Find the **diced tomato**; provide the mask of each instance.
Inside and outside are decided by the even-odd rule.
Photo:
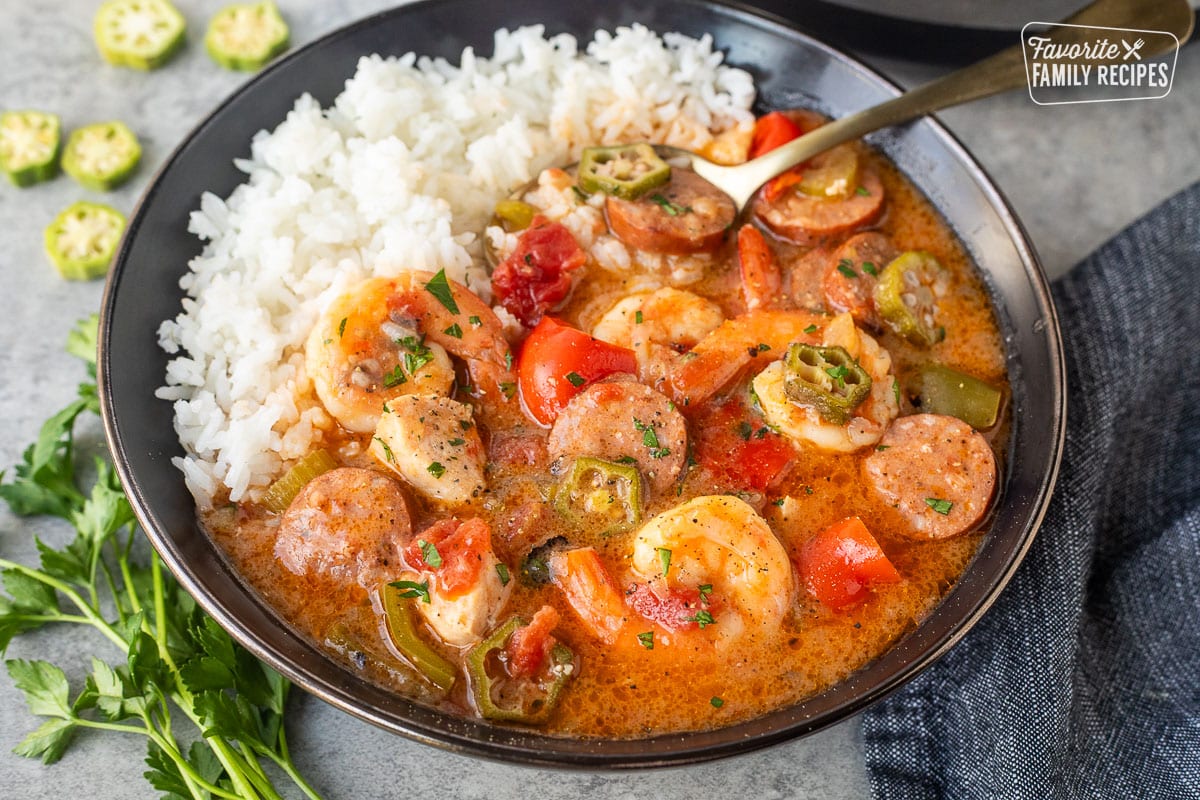
[[[614,644],[625,624],[627,609],[623,598],[596,551],[591,547],[568,550],[556,555],[551,560],[551,572],[554,584],[561,589],[571,607],[596,637],[608,644]]]
[[[404,560],[415,569],[436,573],[440,595],[450,599],[460,596],[475,586],[488,555],[492,553],[491,532],[487,523],[479,518],[472,518],[465,521],[449,518],[435,523],[413,539],[403,551]],[[438,558],[442,559],[440,566],[435,567],[430,564],[421,542],[436,549]]]
[[[634,351],[598,340],[583,332],[549,317],[544,317],[533,330],[521,349],[517,365],[519,391],[524,407],[535,421],[546,426],[552,424],[563,407],[589,384],[614,374],[638,372]]]
[[[629,606],[640,616],[670,631],[677,631],[699,627],[696,617],[698,611],[713,611],[715,607],[710,596],[703,595],[696,589],[653,587],[647,584],[635,584],[625,593]]]
[[[799,167],[794,167],[770,180],[763,189],[763,199],[768,203],[773,203],[789,189],[803,181],[803,170]]]
[[[548,312],[556,308],[570,293],[573,283],[570,273],[582,266],[586,260],[586,256],[573,236],[562,224],[548,221],[544,216],[539,215],[534,217],[530,225],[520,236],[515,251],[495,269],[492,276],[492,286],[498,301],[524,325],[531,328]]]
[[[762,492],[774,485],[796,456],[795,449],[786,439],[768,428],[763,418],[749,409],[738,399],[729,399],[700,407],[692,416],[696,433],[694,455],[700,467],[708,471],[720,483],[731,489],[743,489]]]
[[[859,517],[851,517],[827,528],[805,543],[797,560],[798,571],[805,586],[817,600],[835,610],[846,609],[865,600],[872,587],[899,582],[902,578]]]
[[[552,606],[544,605],[537,611],[528,625],[519,628],[512,634],[507,646],[509,672],[512,677],[532,677],[539,673],[556,641],[551,632],[559,625],[560,616]]]
[[[755,126],[748,154],[748,159],[754,159],[800,136],[803,131],[795,122],[782,112],[776,111],[767,114],[757,120]]]

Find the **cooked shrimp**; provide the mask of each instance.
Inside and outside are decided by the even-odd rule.
[[[398,566],[401,549],[411,537],[411,520],[403,490],[396,481],[375,470],[348,467],[331,470],[310,481],[295,497],[281,518],[274,549],[276,558],[291,572],[298,575],[319,575],[339,581],[355,581],[367,588],[388,577],[388,572]]]
[[[829,318],[824,315],[802,311],[773,311],[757,310],[724,322],[679,359],[667,382],[675,403],[695,406],[713,395],[755,359],[762,359],[762,364],[781,357],[791,343],[798,341],[816,342],[819,328],[828,323]]]
[[[702,629],[712,629],[723,643],[758,629],[778,627],[792,603],[796,584],[786,550],[765,521],[747,503],[732,495],[701,496],[654,517],[637,532],[632,551],[632,567],[636,575],[648,582],[666,585],[667,591],[697,592],[711,600],[711,619],[704,619]]]
[[[489,307],[467,288],[449,280],[445,284],[456,313],[428,288],[435,275],[411,270],[392,279],[370,278],[334,300],[321,316],[306,342],[306,370],[324,407],[348,430],[361,433],[373,431],[386,401],[408,394],[448,394],[456,376],[448,354],[461,358],[466,363],[473,385],[500,403],[508,402],[502,384],[513,383],[510,349],[503,335],[503,325]]]
[[[439,521],[416,537],[403,555],[415,571],[402,573],[401,579],[419,583],[427,582],[429,602],[415,603],[422,615],[441,639],[454,646],[465,646],[478,641],[491,629],[511,590],[501,579],[497,567],[499,561],[492,548],[490,529],[484,520],[475,517],[464,522],[452,518]]]
[[[630,295],[617,302],[594,326],[592,335],[604,341],[632,349],[637,357],[640,378],[655,386],[668,375],[681,353],[693,347],[722,323],[725,318],[719,306],[707,299],[688,291],[668,287]]]
[[[473,421],[471,407],[451,399],[434,395],[404,395],[388,402],[378,424],[369,450],[381,463],[393,470],[415,488],[431,498],[454,504],[464,504],[480,494],[485,486],[485,451]]]
[[[807,442],[827,451],[852,452],[877,443],[899,412],[895,377],[891,374],[891,356],[873,338],[856,327],[850,313],[836,315],[827,325],[822,340],[822,345],[843,347],[871,377],[871,390],[865,400],[853,410],[847,424],[838,424],[825,420],[814,407],[792,401],[785,392],[785,368],[782,361],[775,361],[753,379],[753,387],[768,422],[785,435],[799,442]]]

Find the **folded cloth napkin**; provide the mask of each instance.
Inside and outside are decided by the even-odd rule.
[[[1053,287],[1064,336],[1068,382],[1068,428],[1061,472],[1047,516],[1025,560],[997,602],[960,644],[905,688],[865,712],[863,721],[867,768],[875,795],[885,798],[1200,798],[1200,184],[1196,184],[1146,215],[1093,254]]]

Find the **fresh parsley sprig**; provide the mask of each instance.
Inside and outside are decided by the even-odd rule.
[[[153,553],[145,566],[133,553],[138,534],[132,510],[110,463],[97,458],[95,484],[82,491],[75,471],[74,430],[80,415],[99,412],[95,381],[96,316],[79,323],[68,339],[67,350],[85,359],[93,381],[80,384],[77,399],[44,423],[36,442],[26,450],[10,481],[0,472],[0,495],[18,516],[49,514],[66,519],[76,531],[72,541],[60,549],[36,539],[41,564],[35,567],[0,558],[0,580],[7,595],[0,595],[0,654],[16,636],[55,623],[91,626],[118,649],[124,660],[114,665],[96,656],[82,688],[73,693],[64,670],[46,661],[11,659],[5,662],[10,678],[24,694],[31,711],[47,720],[16,747],[17,754],[51,763],[60,759],[79,730],[103,730],[145,736],[148,745],[146,780],[168,798],[280,799],[262,759],[275,763],[310,798],[319,798],[292,763],[282,722],[289,682],[231,639],[164,570]],[[172,720],[180,713],[194,724],[198,735],[185,747]]]

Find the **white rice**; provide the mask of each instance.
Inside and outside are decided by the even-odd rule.
[[[582,54],[571,35],[544,36],[543,26],[497,31],[491,60],[465,49],[459,65],[409,54],[398,58],[364,57],[331,109],[304,94],[274,132],[260,131],[253,139],[250,158],[234,162],[249,178],[225,200],[206,192],[188,230],[208,242],[180,283],[187,293],[181,314],[159,327],[160,345],[173,356],[157,397],[174,402],[175,428],[188,455],[174,460],[201,509],[227,490],[232,501],[256,497],[292,459],[302,456],[332,423],[311,401],[300,348],[322,309],[336,296],[368,276],[390,276],[406,269],[439,270],[490,298],[478,237],[497,200],[547,166],[575,161],[584,145],[651,139],[697,150],[710,142],[711,134],[750,119],[754,90],[749,74],[724,65],[709,36],[696,40],[677,34],[658,35],[639,25],[597,34]]]

